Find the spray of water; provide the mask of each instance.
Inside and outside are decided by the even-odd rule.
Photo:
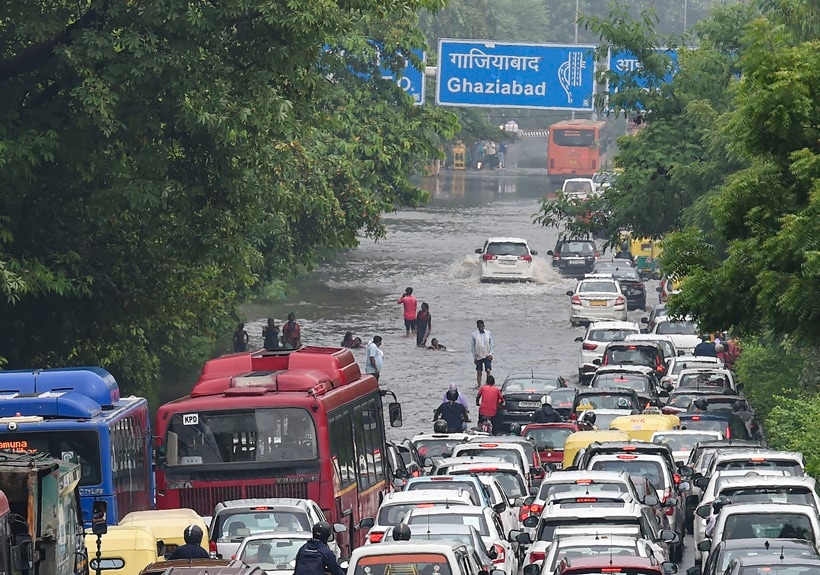
[[[447,273],[447,277],[458,280],[468,280],[476,283],[480,282],[480,266],[478,258],[474,254],[469,254],[450,265]],[[568,281],[554,270],[549,262],[543,258],[536,256],[533,260],[533,281],[530,285],[534,284],[539,286],[546,285],[564,284]]]

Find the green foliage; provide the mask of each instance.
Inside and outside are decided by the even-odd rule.
[[[43,5],[14,0],[0,8],[0,206],[0,295],[15,305],[0,307],[0,346],[11,367],[41,367],[70,364],[99,364],[112,370],[130,392],[148,390],[164,366],[210,344],[235,321],[237,304],[260,286],[316,262],[323,249],[355,247],[360,233],[373,238],[385,234],[381,214],[399,205],[416,205],[426,197],[408,178],[437,154],[441,139],[453,136],[455,116],[436,108],[418,107],[392,82],[365,79],[378,73],[376,45],[389,65],[400,67],[406,54],[424,44],[415,15],[418,10],[440,8],[438,0],[358,0],[354,2],[247,0],[194,4],[178,0],[55,2]]]

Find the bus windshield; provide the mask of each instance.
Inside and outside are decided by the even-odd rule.
[[[593,130],[589,129],[582,130],[578,129],[553,129],[551,132],[553,141],[557,146],[572,147],[587,147],[592,146],[595,142],[595,134]]]
[[[102,482],[99,434],[95,431],[78,431],[54,430],[37,432],[20,432],[0,434],[0,450],[7,451],[30,453],[36,452],[47,453],[53,457],[66,461],[78,463],[81,469],[81,475],[80,486],[98,485]]]
[[[238,462],[277,462],[303,460],[315,460],[318,456],[315,425],[307,410],[302,408],[251,408],[223,411],[173,414],[169,425],[166,444],[166,460],[168,466],[191,465],[228,464]]]

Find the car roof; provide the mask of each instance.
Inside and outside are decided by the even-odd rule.
[[[351,563],[356,559],[361,557],[385,555],[398,554],[407,554],[409,549],[414,549],[413,553],[442,553],[451,552],[456,549],[465,547],[464,544],[456,542],[446,542],[448,541],[419,543],[411,541],[388,542],[380,543],[377,545],[366,545],[355,548],[351,556]],[[418,548],[423,545],[423,549]]]
[[[464,471],[482,472],[499,471],[515,471],[521,474],[521,469],[518,464],[499,459],[498,461],[486,462],[479,462],[455,465],[449,468],[451,472]]]
[[[445,502],[449,501],[458,502],[458,500],[467,501],[472,501],[470,493],[460,488],[450,490],[419,489],[410,491],[396,491],[387,494],[383,500],[382,505],[415,502],[420,499],[419,504],[428,501],[434,501]]]
[[[640,538],[626,535],[619,535],[611,536],[607,534],[597,535],[581,535],[570,534],[557,536],[553,539],[553,543],[557,543],[560,547],[605,545],[622,546],[633,544],[637,544]]]
[[[214,515],[225,509],[234,509],[248,507],[269,507],[298,509],[302,511],[307,511],[308,503],[306,499],[288,498],[253,498],[249,499],[243,499],[224,501],[217,504],[215,508]]]
[[[487,239],[487,243],[502,243],[506,242],[513,243],[528,243],[526,239],[517,237],[491,237]]]
[[[243,539],[243,542],[247,541],[271,539],[311,539],[313,536],[310,531],[264,531],[260,532],[255,532],[248,535]]]
[[[612,329],[610,330],[633,329],[640,329],[637,323],[628,321],[596,321],[589,324],[588,330],[598,329],[605,330]]]
[[[542,512],[540,518],[546,521],[553,519],[563,519],[569,517],[583,517],[587,519],[587,523],[594,524],[595,519],[628,518],[630,519],[642,516],[643,504],[630,501],[623,501],[622,503],[611,507],[598,505],[578,503],[560,503],[546,506]],[[590,518],[590,511],[594,509],[594,517]]]
[[[757,476],[731,476],[726,478],[726,480],[721,482],[720,489],[731,488],[775,487],[781,486],[788,487],[807,487],[813,489],[816,485],[816,480],[809,476],[776,475],[766,474],[762,474]]]
[[[479,456],[460,456],[458,457],[451,457],[443,458],[437,461],[436,466],[438,468],[445,467],[450,467],[454,465],[487,464],[495,464],[506,463],[506,460],[499,457]]]
[[[625,340],[626,341],[662,341],[670,343],[674,345],[674,339],[669,335],[664,334],[642,333],[638,333],[636,334],[627,334]]]
[[[682,435],[700,435],[704,434],[714,436],[718,439],[723,437],[721,433],[717,431],[711,430],[691,430],[674,429],[670,430],[657,431],[653,433],[653,439],[657,434],[657,436]]]
[[[705,356],[701,356],[685,355],[683,356],[678,356],[675,358],[677,362],[684,363],[696,363],[723,364],[722,360],[715,357]]]
[[[723,367],[716,366],[714,367],[695,367],[691,368],[687,367],[681,370],[678,377],[682,377],[684,374],[701,373],[712,373],[724,375],[732,375],[731,371]]]
[[[774,554],[767,556],[745,557],[737,557],[732,560],[742,567],[757,567],[764,568],[776,566],[791,567],[811,567],[820,568],[820,557],[785,557],[781,559],[777,554],[776,549]]]
[[[457,441],[464,441],[468,438],[478,435],[483,435],[479,433],[422,433],[414,436],[411,440],[414,444],[416,441],[429,440],[436,440],[451,439]],[[488,436],[490,434],[482,434]]]
[[[459,505],[457,509],[451,509],[447,507],[434,507],[416,508],[409,511],[415,515],[445,515],[449,514],[462,515],[484,515],[486,511],[491,511],[489,508],[475,505]]]
[[[606,347],[605,351],[611,348],[618,347],[649,347],[655,348],[659,347],[651,342],[639,342],[635,343],[623,341],[616,341],[614,342],[609,342]]]
[[[728,515],[762,513],[791,513],[809,515],[817,520],[817,512],[813,506],[802,504],[778,503],[764,503],[756,502],[754,503],[733,503],[722,507],[718,516],[718,521]]]
[[[724,540],[719,543],[723,549],[746,549],[759,548],[763,550],[771,549],[775,553],[780,547],[795,548],[807,547],[814,548],[814,543],[804,539],[778,538],[764,539],[766,538],[744,538],[742,539],[732,539]]]
[[[597,370],[595,371],[595,375],[603,373],[622,373],[626,372],[648,374],[654,371],[651,367],[642,365],[629,365],[615,364],[611,365],[602,366]]]
[[[628,482],[629,477],[626,471],[581,470],[562,470],[549,472],[542,481],[542,484],[547,483],[568,483],[581,480],[589,480],[601,482],[605,481],[622,482]]]
[[[505,444],[512,444],[516,445],[525,444],[533,445],[533,441],[526,437],[511,435],[506,435],[504,436],[494,436],[490,439],[478,439],[474,438],[468,441],[467,444],[472,444],[481,442],[496,443],[500,445]]]
[[[627,569],[632,568],[637,568],[644,569],[648,568],[657,569],[659,573],[663,572],[657,560],[648,558],[635,556],[619,556],[611,557],[604,555],[604,556],[563,559],[568,568],[574,570],[578,569],[582,572],[588,570],[604,572],[610,572],[603,570],[608,570],[619,567]]]
[[[741,450],[733,449],[729,450],[719,451],[715,454],[715,461],[724,460],[757,458],[772,459],[790,459],[802,462],[804,461],[803,454],[799,452],[795,452],[779,450],[775,450],[762,448],[753,448]]]

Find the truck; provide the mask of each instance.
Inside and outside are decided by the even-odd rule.
[[[84,540],[84,532],[79,490],[81,471],[78,464],[41,454],[2,452],[0,456],[0,573],[27,575],[89,575],[89,565]]]

